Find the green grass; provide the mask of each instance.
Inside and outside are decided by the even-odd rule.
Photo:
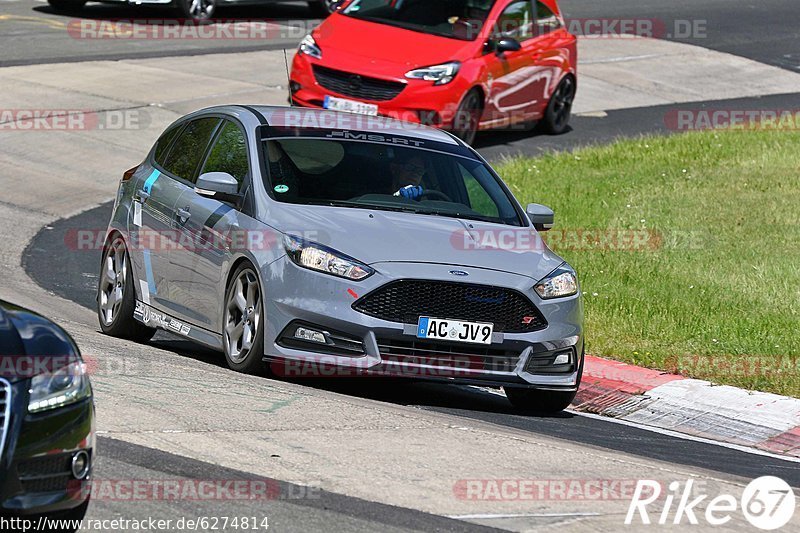
[[[586,306],[588,353],[746,388],[800,396],[800,132],[772,131],[741,132],[708,132],[644,138],[533,159],[510,159],[499,165],[499,171],[520,201],[547,204],[556,211],[556,229],[550,237],[554,249],[578,270]],[[613,233],[619,230],[637,230],[637,235],[653,236],[646,247],[620,249],[577,240],[578,232],[587,230]]]

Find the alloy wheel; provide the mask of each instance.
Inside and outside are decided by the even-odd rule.
[[[254,272],[246,268],[238,274],[229,293],[225,309],[225,340],[230,360],[234,363],[240,363],[247,358],[256,339],[256,335],[261,325],[261,293],[258,280]]]
[[[554,102],[553,112],[555,116],[554,125],[559,129],[563,127],[569,119],[574,98],[575,92],[575,87],[572,78],[566,77],[559,86],[553,96]]]
[[[105,254],[101,276],[99,295],[99,307],[101,319],[106,326],[113,324],[116,319],[123,301],[128,269],[126,249],[125,244],[122,238],[116,238],[107,249]]]

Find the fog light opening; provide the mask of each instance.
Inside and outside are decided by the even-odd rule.
[[[560,365],[569,364],[571,361],[571,356],[570,358],[571,353],[567,352],[557,354],[553,361],[553,365]]]
[[[297,327],[293,337],[297,339],[320,344],[327,344],[327,340],[325,334],[319,331],[304,327]]]
[[[75,479],[82,480],[87,476],[90,468],[90,459],[88,453],[85,451],[79,451],[73,455],[71,466],[72,474]]]

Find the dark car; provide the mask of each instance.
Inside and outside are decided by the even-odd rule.
[[[80,519],[85,514],[89,501],[88,483],[91,474],[94,444],[94,408],[92,391],[85,364],[75,343],[65,331],[48,319],[28,310],[0,301],[0,516],[8,531],[11,519],[29,518],[33,515],[53,516],[62,519]]]
[[[140,0],[100,0],[101,2],[110,4],[160,6],[170,7],[178,15],[192,22],[203,22],[212,19],[218,7],[259,5],[280,2],[286,0]],[[324,17],[336,10],[340,0],[307,0],[314,16]],[[47,0],[50,6],[58,12],[74,13],[83,8],[88,0]]]

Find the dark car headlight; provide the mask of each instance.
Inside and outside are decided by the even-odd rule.
[[[75,361],[56,370],[35,375],[31,380],[29,395],[28,411],[34,413],[64,406],[74,403],[91,396],[92,392],[85,366],[82,361]]]
[[[292,236],[286,235],[284,239],[284,245],[288,255],[294,263],[301,267],[356,281],[361,281],[374,273],[374,269],[350,257],[330,248]]]
[[[534,286],[535,292],[543,299],[549,299],[565,297],[575,295],[578,291],[578,283],[576,273],[566,262],[561,265]]]

